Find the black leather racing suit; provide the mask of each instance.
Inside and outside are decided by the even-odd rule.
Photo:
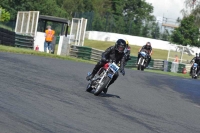
[[[102,67],[107,63],[106,60],[113,60],[117,65],[120,61],[120,70],[123,71],[124,71],[125,61],[126,58],[125,57],[124,51],[123,53],[119,53],[116,49],[115,51],[115,46],[112,46],[108,48],[105,50],[106,51],[102,53],[102,58],[96,65],[93,70],[92,74],[94,74],[95,75],[101,67]],[[108,86],[108,87],[117,79],[119,75],[117,71],[113,77],[113,78],[110,82]]]

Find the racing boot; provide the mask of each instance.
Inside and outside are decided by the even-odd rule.
[[[149,66],[150,60],[148,59],[145,65],[145,68],[148,68]]]
[[[95,69],[94,69],[92,73],[86,77],[86,81],[87,79],[88,81],[94,78],[94,77],[97,72]]]
[[[105,87],[106,88],[102,91],[106,94],[107,93],[108,87]]]
[[[105,94],[106,94],[110,85],[114,83],[115,80],[111,80],[109,84],[107,85],[103,91]]]
[[[189,75],[192,76],[192,66],[190,69]]]

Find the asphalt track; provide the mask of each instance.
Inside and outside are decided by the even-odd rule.
[[[126,76],[120,75],[117,81],[109,89],[107,95],[95,96],[91,93],[84,92],[87,84],[85,77],[88,71],[92,70],[94,65],[90,64],[42,57],[36,56],[6,53],[0,53],[0,133],[200,133],[200,80],[186,79],[133,70],[126,69]]]

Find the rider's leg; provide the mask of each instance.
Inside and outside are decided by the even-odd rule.
[[[99,61],[95,66],[91,74],[86,77],[87,80],[91,80],[95,75],[102,66],[103,68],[103,66],[105,63],[101,61]]]
[[[200,72],[200,66],[198,66],[197,69],[197,75],[199,78]]]
[[[116,79],[118,78],[119,74],[117,71],[108,85],[103,91],[105,93],[107,93],[108,87],[115,82]]]
[[[151,60],[151,56],[149,55],[148,54],[148,59],[146,67],[148,67],[149,64]]]
[[[137,64],[140,57],[140,54],[138,52],[137,62]]]
[[[192,74],[192,67],[191,65],[190,72],[190,77]]]

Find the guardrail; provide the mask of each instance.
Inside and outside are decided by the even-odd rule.
[[[103,51],[101,50],[96,49],[88,47],[79,46],[71,45],[69,51],[68,55],[71,56],[84,59],[87,60],[95,61],[99,61],[101,59],[101,55]],[[147,69],[159,70],[163,71],[174,72],[182,73],[184,67],[185,69],[186,65],[187,64],[176,64],[173,62],[169,62],[164,60],[158,59],[152,59],[150,63],[148,68]],[[133,68],[137,67],[137,57],[135,56],[131,56],[131,60],[130,60],[126,63],[126,67],[129,68]]]
[[[18,47],[28,48],[33,49],[34,45],[34,37],[26,35],[16,34],[15,37],[15,46]]]
[[[0,44],[8,46],[14,46],[15,42],[15,32],[13,32],[9,30],[2,28],[0,28]]]
[[[15,32],[2,28],[0,28],[0,44],[8,46],[18,47],[29,48],[33,49],[34,45],[34,37],[26,35],[16,34]]]

